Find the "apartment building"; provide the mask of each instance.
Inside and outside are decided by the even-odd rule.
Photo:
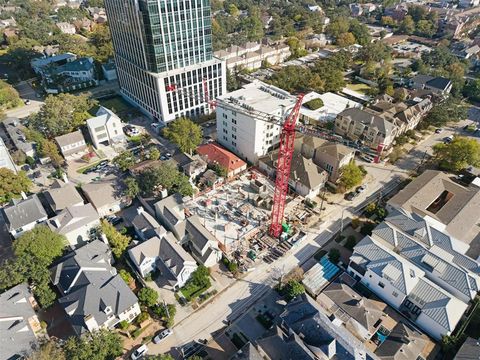
[[[271,121],[280,123],[294,105],[296,101],[295,97],[285,91],[257,80],[255,80],[240,89],[223,96],[219,100],[227,105],[226,107],[218,107],[216,112],[217,126],[217,140],[221,145],[230,150],[240,157],[254,164],[258,164],[258,159],[268,153],[279,143],[281,127]],[[269,121],[262,121],[257,118],[258,114]]]
[[[211,36],[211,11],[209,1],[195,0],[188,2],[177,0],[167,2],[158,0],[105,0],[105,8],[109,23],[114,48],[117,71],[121,94],[125,99],[139,107],[145,114],[154,119],[165,123],[182,116],[197,116],[212,112],[207,99],[204,95],[204,80],[208,88],[208,97],[213,99],[226,93],[226,71],[225,62],[213,56]],[[179,87],[195,96],[172,91]]]

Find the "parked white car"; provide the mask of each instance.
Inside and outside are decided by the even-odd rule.
[[[142,358],[148,351],[148,347],[144,344],[138,348],[132,353],[131,358],[133,360],[137,360]]]
[[[159,343],[164,339],[171,335],[174,332],[170,329],[166,329],[152,339],[153,343],[157,344]]]

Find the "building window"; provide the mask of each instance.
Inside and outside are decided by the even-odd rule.
[[[232,145],[236,147],[237,144],[235,144],[237,143],[232,141]]]
[[[398,293],[395,291],[391,294],[395,297],[398,297]]]
[[[235,124],[237,124],[237,121],[234,119],[232,119],[232,123]]]
[[[380,282],[379,281],[378,285],[380,288],[384,288],[385,287],[384,283]]]

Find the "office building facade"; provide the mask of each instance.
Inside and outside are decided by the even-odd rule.
[[[105,4],[114,46],[118,78],[122,95],[129,101],[139,106],[143,112],[153,118],[165,123],[181,116],[197,116],[208,113],[212,110],[208,104],[203,82],[206,81],[208,90],[208,99],[213,99],[224,94],[226,90],[226,67],[223,61],[213,57],[211,37],[211,17],[210,0],[105,0]],[[172,91],[172,84],[177,90],[181,87],[182,91]]]

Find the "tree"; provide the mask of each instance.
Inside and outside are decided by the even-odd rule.
[[[137,296],[141,304],[147,306],[147,307],[151,307],[157,304],[159,295],[158,294],[154,289],[148,287],[144,287],[138,292]]]
[[[480,165],[480,143],[477,142],[476,139],[464,137],[455,137],[451,143],[447,144],[442,143],[440,144],[436,144],[433,148],[434,154],[439,161],[440,167],[447,170],[456,172],[464,169],[471,165],[476,167]]]
[[[11,154],[12,159],[17,165],[21,165],[25,164],[27,157],[25,153],[21,150],[20,149],[15,151]]]
[[[125,187],[125,191],[124,193],[128,198],[133,199],[140,193],[140,188],[137,181],[134,177],[127,177],[124,181]]]
[[[348,236],[345,244],[345,248],[350,249],[348,250],[353,250],[356,244],[356,241],[355,236],[351,235],[349,236]]]
[[[63,93],[58,95],[49,95],[46,99],[44,104],[38,113],[34,115],[30,118],[30,126],[39,132],[45,137],[49,139],[72,132],[85,123],[85,120],[90,117],[89,110],[98,103],[91,99],[86,95],[75,95]]]
[[[57,168],[63,164],[64,162],[64,158],[60,155],[57,144],[53,141],[44,139],[44,140],[39,143],[38,150],[39,154],[43,157],[47,157],[50,158],[52,165]]]
[[[32,182],[24,171],[19,171],[17,175],[9,169],[2,167],[0,170],[0,203],[4,204],[15,198],[19,198],[22,192],[28,192],[32,186]]]
[[[339,35],[336,39],[336,44],[341,47],[344,47],[349,46],[355,44],[355,37],[351,32],[347,32]]]
[[[229,4],[228,8],[228,12],[231,16],[236,17],[238,17],[240,14],[240,12],[238,8],[235,4]]]
[[[29,257],[37,259],[43,264],[50,265],[53,261],[53,260],[61,255],[66,244],[66,238],[62,235],[58,234],[45,225],[38,225],[31,230],[24,233],[17,239],[13,243],[13,248],[14,252],[17,257]]]
[[[101,229],[103,233],[106,237],[112,249],[113,254],[118,258],[120,258],[130,243],[131,242],[131,238],[118,232],[114,226],[105,220],[101,220]]]
[[[125,150],[114,158],[112,161],[120,170],[125,171],[127,170],[134,165],[135,165],[135,158],[132,152],[128,150]]]
[[[161,155],[160,151],[155,147],[154,147],[150,149],[149,154],[149,159],[154,161],[159,159]]]
[[[65,342],[64,349],[67,359],[72,360],[113,360],[123,353],[123,343],[120,337],[117,333],[102,329],[92,333],[87,333],[79,337],[71,337]]]
[[[445,101],[434,106],[428,114],[424,120],[424,124],[420,123],[422,127],[430,125],[438,127],[446,125],[449,121],[457,122],[466,119],[468,115],[468,109],[463,103],[458,100],[453,98],[449,98],[449,99]]]
[[[227,75],[226,73],[227,83],[227,90],[230,92],[239,89],[239,86],[236,74],[230,70],[228,68],[227,71]]]
[[[348,18],[341,16],[339,17],[338,17],[332,21],[330,23],[327,27],[325,32],[329,35],[330,35],[336,38],[342,34],[348,32],[350,27],[350,23]]]
[[[389,26],[391,27],[396,25],[396,23],[394,19],[390,16],[382,16],[381,21],[382,25],[385,26]]]
[[[469,81],[464,87],[463,91],[463,95],[474,101],[479,101],[480,99],[480,79],[476,79],[476,80]]]
[[[282,293],[283,291],[283,293],[287,299],[287,301],[291,301],[299,295],[304,294],[305,290],[304,286],[299,282],[295,280],[290,280],[284,287]]]
[[[344,166],[340,169],[341,175],[339,180],[341,185],[347,190],[355,186],[359,185],[364,177],[364,175],[360,168],[356,165],[354,161],[353,161],[348,164]]]
[[[129,285],[134,281],[134,279],[130,273],[126,270],[125,269],[121,269],[119,272],[120,277]]]
[[[22,100],[20,98],[18,91],[9,84],[3,80],[0,80],[0,110],[4,110],[16,107],[22,104]]]
[[[172,122],[163,132],[165,137],[175,143],[179,147],[182,152],[191,154],[200,144],[202,140],[203,135],[201,127],[190,120],[190,119],[182,117]]]
[[[412,18],[412,16],[408,15],[403,19],[403,20],[400,25],[399,30],[400,33],[410,35],[411,33],[412,35],[415,30],[415,24]]]
[[[138,179],[138,183],[142,192],[148,195],[153,195],[157,192],[159,188],[164,188],[172,192],[176,191],[185,196],[189,196],[193,194],[193,189],[186,176],[178,171],[174,164],[170,162],[164,162],[158,166],[152,166],[147,168],[141,172]]]

